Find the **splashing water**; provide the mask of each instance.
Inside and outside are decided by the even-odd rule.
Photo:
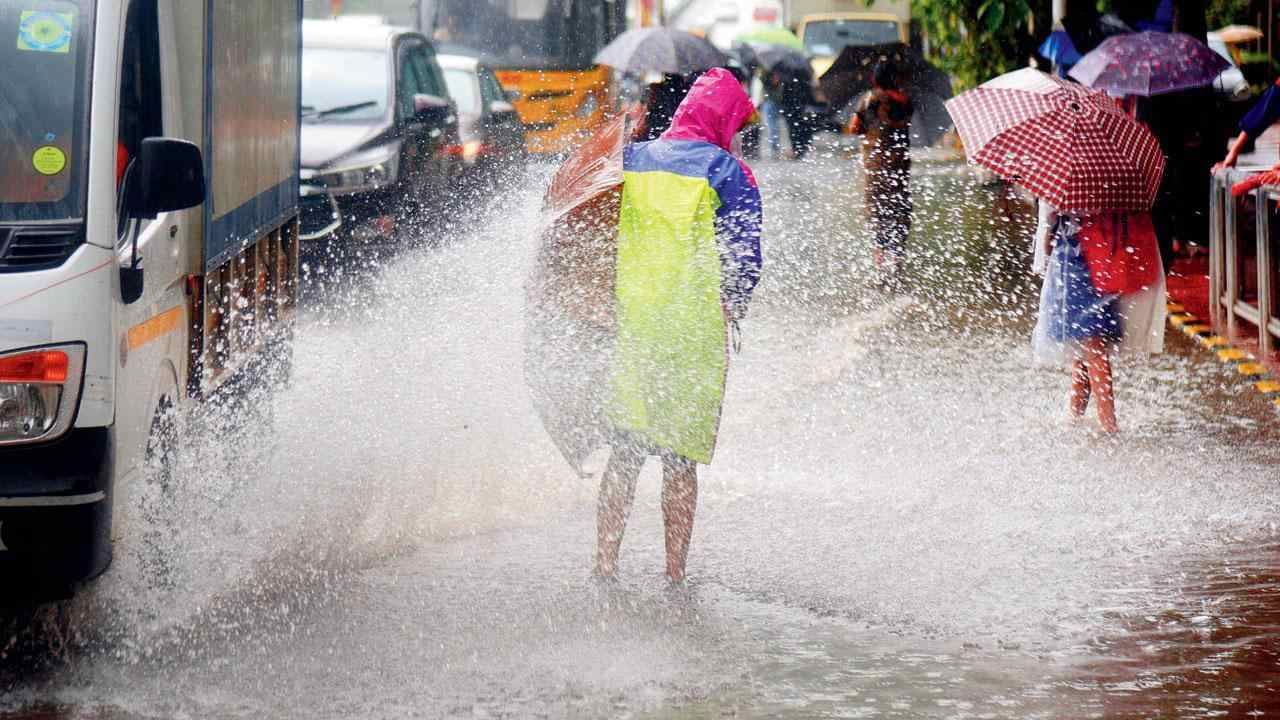
[[[918,163],[909,293],[892,298],[872,288],[858,174],[847,160],[820,157],[802,164],[764,164],[759,170],[766,203],[765,275],[731,370],[718,458],[703,473],[688,592],[663,591],[655,467],[643,475],[617,587],[598,587],[586,577],[594,540],[594,482],[575,478],[541,430],[522,379],[523,284],[539,227],[541,170],[440,247],[406,251],[369,276],[346,280],[337,304],[312,312],[299,328],[292,384],[274,397],[262,426],[227,437],[192,436],[182,449],[165,579],[155,583],[139,546],[122,541],[115,568],[76,603],[76,624],[88,639],[64,662],[16,681],[0,710],[50,706],[84,717],[612,716],[877,717],[1052,717],[1102,709],[1140,677],[1142,657],[1195,646],[1195,635],[1154,632],[1162,618],[1185,617],[1187,627],[1217,627],[1243,612],[1237,603],[1209,604],[1182,578],[1189,568],[1210,576],[1236,549],[1273,538],[1277,504],[1270,481],[1277,454],[1273,427],[1216,365],[1181,352],[1117,367],[1117,392],[1124,437],[1113,442],[1065,419],[1066,374],[1032,365],[1028,345],[1034,288],[1024,273],[1023,217],[992,201],[1000,196],[954,163]],[[1156,707],[1130,695],[1124,707]]]

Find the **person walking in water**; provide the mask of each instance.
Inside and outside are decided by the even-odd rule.
[[[608,578],[616,575],[619,552],[640,469],[649,455],[659,455],[663,471],[662,508],[665,528],[666,576],[673,584],[684,581],[697,498],[697,463],[709,464],[715,449],[727,373],[730,327],[744,317],[761,269],[761,198],[751,170],[731,152],[735,137],[756,111],[737,79],[725,69],[713,69],[697,80],[673,116],[670,128],[654,141],[632,144],[625,149],[615,280],[617,334],[610,372],[608,414],[616,436],[600,487],[595,575]]]
[[[1083,418],[1092,399],[1095,404],[1100,425],[1104,433],[1118,433],[1110,356],[1120,348],[1150,353],[1162,352],[1166,309],[1164,273],[1150,213],[1099,213],[1084,215],[1060,212],[1041,200],[1033,269],[1044,276],[1038,319],[1033,338],[1035,352],[1040,361],[1069,364],[1071,372],[1070,415],[1075,418]]]
[[[871,90],[863,95],[847,128],[851,134],[865,135],[862,154],[865,171],[864,209],[874,240],[873,256],[876,266],[886,281],[896,283],[904,251],[904,245],[911,229],[913,209],[910,182],[910,123],[914,110],[912,101],[900,88],[898,66],[890,61],[885,61],[874,67]]]

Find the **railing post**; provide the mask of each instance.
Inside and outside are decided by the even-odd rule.
[[[1223,293],[1222,272],[1222,261],[1224,237],[1224,205],[1220,188],[1220,181],[1223,171],[1212,175],[1210,182],[1210,215],[1209,250],[1210,258],[1209,319],[1216,331],[1222,324],[1221,299]]]
[[[1224,209],[1224,235],[1223,250],[1225,290],[1225,296],[1218,301],[1222,304],[1225,316],[1226,334],[1229,338],[1235,338],[1237,331],[1235,306],[1239,295],[1239,275],[1237,266],[1239,253],[1237,215],[1236,210],[1237,203],[1229,190],[1223,194]]]
[[[1273,310],[1272,303],[1271,282],[1272,275],[1271,268],[1270,206],[1274,198],[1279,196],[1274,188],[1263,187],[1258,191],[1257,214],[1257,244],[1256,255],[1259,322],[1258,327],[1260,355],[1267,358],[1273,350],[1274,346],[1270,325]]]

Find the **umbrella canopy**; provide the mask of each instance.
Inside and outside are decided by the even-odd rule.
[[[760,49],[756,54],[757,62],[767,71],[772,72],[777,71],[792,75],[812,78],[812,69],[806,56],[801,52],[788,48],[773,46]]]
[[[1116,102],[1105,95],[1028,68],[998,77],[947,102],[947,109],[952,115],[971,163],[976,163],[1017,184],[1061,210],[1079,212],[1150,210],[1158,190],[1166,161],[1151,131],[1122,112]]]
[[[1079,62],[1082,56],[1077,50],[1069,34],[1064,29],[1055,29],[1038,48],[1038,54],[1058,66],[1069,67]]]
[[[756,48],[748,44],[736,43],[726,52],[730,59],[731,63],[736,63],[745,68],[754,68],[760,64]]]
[[[793,33],[784,27],[770,26],[761,26],[739,34],[734,41],[738,43],[783,47],[803,51],[805,44]]]
[[[1230,66],[1228,62],[1200,41],[1181,33],[1143,32],[1111,37],[1085,56],[1072,69],[1069,75],[1085,84],[1116,96],[1134,95],[1151,96],[1211,85],[1220,73]]]
[[[1259,28],[1251,26],[1233,24],[1215,31],[1224,43],[1233,44],[1251,42],[1263,38],[1264,34]]]
[[[623,179],[623,151],[640,114],[632,112],[606,124],[584,143],[560,166],[544,196],[543,224],[537,255],[526,284],[525,377],[536,410],[557,448],[580,475],[584,459],[594,450],[609,443],[611,429],[605,413],[605,392],[608,385],[608,355],[614,336],[614,274],[617,232]]]
[[[595,57],[594,62],[612,67],[618,71],[637,74],[654,73],[681,75],[701,72],[714,67],[726,67],[730,58],[705,39],[686,32],[663,27],[648,27],[628,30],[600,50]]]
[[[885,61],[893,61],[900,70],[900,89],[912,99],[915,109],[911,124],[912,143],[916,145],[933,145],[952,124],[944,104],[952,95],[951,81],[948,75],[930,64],[918,52],[901,43],[871,46],[850,46],[845,48],[833,64],[820,78],[819,85],[832,109],[839,111],[872,87],[872,76],[877,65]]]

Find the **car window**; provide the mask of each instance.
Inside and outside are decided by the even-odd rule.
[[[434,53],[430,48],[424,45],[419,44],[411,47],[410,52],[411,58],[418,73],[423,93],[443,97],[447,95],[445,82]]]
[[[419,71],[419,62],[415,62],[414,49],[420,46],[412,45],[407,45],[402,47],[398,57],[397,92],[397,101],[399,108],[399,113],[402,118],[410,118],[414,116],[415,110],[414,96],[418,94],[428,94]]]
[[[474,114],[482,113],[482,101],[479,84],[476,76],[467,70],[459,69],[446,69],[444,73],[450,96],[455,102],[460,112]]]
[[[484,69],[479,75],[483,98],[486,105],[498,101],[507,101],[506,93],[493,73]]]

